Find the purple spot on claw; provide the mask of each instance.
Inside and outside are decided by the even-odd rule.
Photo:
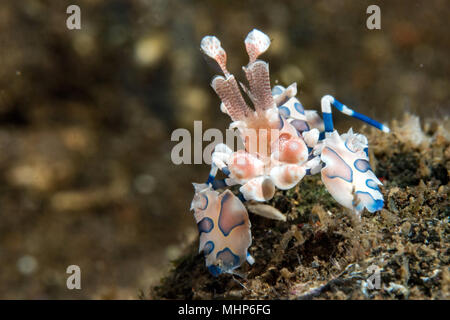
[[[291,123],[297,131],[301,132],[308,131],[310,129],[309,126],[306,121],[300,120],[293,120]]]
[[[369,162],[366,160],[361,159],[357,159],[354,163],[355,168],[359,171],[364,173],[371,169]]]
[[[225,249],[217,253],[216,258],[217,260],[221,260],[222,261],[222,265],[225,270],[231,270],[239,266],[239,262],[240,260],[239,256],[235,255],[229,248],[225,248]]]
[[[278,109],[279,112],[281,116],[285,117],[283,118],[288,118],[290,115],[290,111],[287,107],[283,106],[280,106]]]
[[[214,223],[212,219],[207,217],[205,217],[197,224],[199,233],[205,232],[203,233],[208,233],[213,229],[214,225]]]

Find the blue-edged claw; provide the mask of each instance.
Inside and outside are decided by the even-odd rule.
[[[367,140],[364,136],[354,134],[351,130],[340,137],[336,130],[331,133],[327,133],[321,153],[321,160],[325,163],[325,167],[321,171],[322,180],[330,193],[336,201],[346,208],[353,209],[359,214],[365,208],[370,212],[374,212],[380,210],[383,206],[383,196],[378,186],[382,184],[372,171],[367,153]]]
[[[231,273],[245,261],[254,262],[253,258],[248,253],[248,249],[251,244],[251,238],[250,223],[247,211],[243,204],[231,191],[227,190],[220,194],[209,186],[205,184],[194,184],[195,192],[194,198],[191,205],[197,224],[200,236],[199,251],[204,253],[206,260],[206,266],[214,276],[224,273]]]

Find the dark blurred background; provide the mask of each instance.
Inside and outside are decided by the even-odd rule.
[[[225,130],[230,119],[219,111],[219,101],[208,84],[214,72],[201,55],[198,44],[204,35],[217,35],[228,53],[230,70],[242,79],[241,66],[248,62],[242,41],[250,30],[257,28],[271,36],[272,45],[264,57],[270,64],[273,83],[288,85],[296,80],[299,86],[299,96],[306,109],[318,109],[321,96],[331,94],[361,112],[382,121],[401,118],[406,111],[425,117],[440,118],[449,114],[450,43],[448,34],[449,4],[446,0],[416,1],[263,1],[87,0],[83,1],[1,0],[0,8],[0,298],[136,298],[158,280],[196,235],[194,219],[188,210],[192,194],[191,181],[204,181],[209,170],[207,165],[173,165],[170,159],[172,130],[180,127],[192,130],[194,120],[203,120],[203,130],[213,127]],[[82,291],[66,289],[66,267],[72,264],[80,265],[82,272]],[[66,9],[71,3],[81,6],[81,30],[68,30]],[[381,7],[381,30],[368,30],[366,9],[372,3]],[[336,114],[337,128],[359,127],[358,122]]]

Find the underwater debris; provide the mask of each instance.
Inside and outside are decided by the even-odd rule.
[[[431,137],[426,136],[422,130],[420,123],[419,117],[414,115],[407,114],[406,113],[402,123],[399,125],[397,121],[393,121],[393,125],[392,128],[395,133],[400,141],[404,143],[411,143],[415,148],[423,144],[426,146],[430,143]]]

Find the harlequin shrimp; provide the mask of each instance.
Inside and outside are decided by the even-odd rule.
[[[200,235],[199,251],[204,253],[207,267],[214,276],[224,273],[231,273],[245,262],[253,265],[254,259],[247,253],[251,243],[250,220],[243,202],[250,201],[262,202],[272,199],[276,189],[287,190],[298,184],[305,175],[320,174],[325,187],[339,204],[354,211],[359,216],[364,207],[371,213],[382,209],[384,201],[378,185],[382,184],[369,165],[368,142],[366,137],[351,130],[341,135],[333,128],[332,107],[345,114],[361,120],[385,132],[389,132],[389,128],[351,109],[328,94],[321,99],[322,120],[316,111],[306,110],[296,97],[298,86],[294,83],[287,87],[277,85],[271,89],[268,63],[257,58],[271,46],[269,37],[255,28],[245,39],[245,45],[250,62],[242,68],[248,81],[248,86],[238,82],[226,68],[227,56],[218,39],[213,36],[205,36],[201,42],[201,50],[208,56],[216,61],[223,73],[213,78],[211,85],[221,100],[221,110],[230,116],[232,122],[229,127],[238,131],[246,149],[234,151],[224,144],[218,144],[214,149],[209,177],[205,184],[194,184],[195,194],[191,205]],[[278,210],[267,205],[261,205],[251,212],[281,220],[287,220]],[[215,190],[239,184],[239,193],[236,197],[229,189],[221,193]],[[254,107],[250,108],[241,93],[241,89],[248,96]],[[215,179],[219,169],[226,175],[224,180]]]

